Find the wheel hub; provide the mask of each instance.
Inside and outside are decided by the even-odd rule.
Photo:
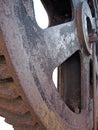
[[[91,11],[88,4],[85,2],[84,2],[80,4],[79,5],[77,9],[77,21],[78,35],[80,43],[84,46],[86,51],[87,51],[88,54],[92,54],[92,46],[89,41],[89,36],[92,35],[94,27],[93,24],[93,18],[91,14]]]

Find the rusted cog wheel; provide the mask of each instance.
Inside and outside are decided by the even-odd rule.
[[[95,82],[94,73],[95,75],[94,66],[95,58],[93,58],[92,43],[93,35],[95,27],[94,19],[92,16],[90,8],[87,2],[78,0],[79,1],[62,1],[62,2],[51,0],[41,0],[48,13],[50,22],[50,27],[43,30],[39,28],[36,22],[34,12],[34,6],[32,0],[11,0],[3,1],[5,0],[0,0],[0,17],[1,39],[3,36],[3,40],[0,41],[0,51],[1,57],[5,58],[8,69],[11,75],[6,75],[6,69],[3,74],[1,67],[0,74],[1,74],[0,81],[0,89],[1,87],[0,94],[0,100],[2,101],[0,104],[5,104],[0,106],[0,112],[2,116],[6,117],[7,121],[13,125],[16,130],[45,130],[43,129],[52,130],[89,130],[96,129],[94,125],[96,120],[97,115],[94,115],[95,109],[94,105],[96,96],[94,96],[93,91],[93,86]],[[56,67],[58,67],[58,88],[57,90],[52,80],[52,76],[53,72]],[[9,90],[10,85],[6,88],[9,83],[16,85],[15,87],[12,87]],[[13,93],[13,88],[17,91],[17,97]],[[6,104],[9,104],[10,108],[11,109],[7,109]],[[8,91],[12,92],[11,97],[9,98],[9,93]],[[4,79],[1,78],[4,73]],[[14,120],[14,116],[17,117]],[[3,83],[7,82],[6,85]],[[4,96],[2,93],[4,92]]]

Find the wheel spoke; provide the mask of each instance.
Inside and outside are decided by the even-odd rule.
[[[44,36],[45,42],[47,46],[47,49],[49,54],[48,54],[50,58],[51,58],[53,63],[55,62],[55,65],[59,65],[60,64],[66,60],[68,58],[74,53],[78,50],[79,50],[79,47],[77,35],[75,24],[75,22],[73,21],[69,22],[67,22],[67,23],[52,27],[49,28],[44,30]]]

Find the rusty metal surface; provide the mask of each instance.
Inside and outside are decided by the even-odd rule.
[[[96,93],[97,88],[96,87],[97,82],[96,84],[96,58],[95,60],[96,52],[96,46],[94,41],[93,44],[93,122],[94,130],[97,130],[97,126],[96,113],[97,105],[96,107],[97,103],[96,105],[97,102]]]
[[[93,88],[93,84],[97,81],[92,74],[92,70],[95,73],[96,70],[93,70],[92,46],[92,42],[96,42],[98,38],[90,37],[90,36],[96,28],[94,20],[96,18],[92,16],[92,11],[88,4],[91,3],[81,0],[75,0],[71,1],[70,9],[64,10],[63,2],[62,0],[61,5],[59,0],[56,2],[52,0],[42,1],[48,13],[50,21],[50,27],[43,30],[37,25],[34,12],[34,6],[32,0],[11,0],[3,1],[5,0],[0,0],[0,28],[3,35],[4,43],[0,37],[0,55],[5,55],[10,72],[9,73],[3,64],[0,70],[0,80],[2,81],[12,79],[10,82],[14,82],[20,88],[23,93],[23,95],[13,97],[14,89],[11,89],[12,94],[10,97],[9,89],[9,85],[5,84],[8,86],[6,91],[0,86],[1,98],[5,98],[5,99],[0,100],[0,108],[6,109],[12,113],[19,115],[20,112],[23,116],[30,111],[31,115],[35,114],[37,118],[33,126],[38,122],[43,124],[44,128],[42,129],[53,130],[88,130],[97,129],[95,125],[97,123],[96,119],[97,115],[94,110],[95,110],[94,105],[97,100],[93,100],[96,98],[95,93],[92,95]],[[60,76],[59,77],[59,90],[58,92],[52,80],[52,76],[53,72],[56,67],[60,67],[59,72]],[[15,98],[16,105],[14,102],[6,101],[6,99]],[[23,101],[28,104],[28,107],[21,103]],[[65,7],[70,4],[70,2],[66,1]],[[6,108],[8,104],[10,104],[10,108]],[[15,126],[15,130],[21,129]],[[33,129],[31,125],[28,129]],[[67,12],[66,17],[65,17],[64,13]],[[42,126],[37,129],[35,130],[41,129]],[[12,125],[15,123],[11,121]],[[18,109],[17,105],[20,106]],[[62,90],[64,90],[62,94]],[[31,118],[29,121],[31,122]],[[22,122],[20,119],[20,123]]]

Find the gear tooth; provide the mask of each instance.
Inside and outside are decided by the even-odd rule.
[[[15,130],[45,130],[45,129],[41,127],[43,126],[39,124],[37,118],[36,120],[35,115],[35,113],[33,118],[33,116],[30,112],[26,105],[25,104],[22,98],[22,96],[23,92],[19,89],[21,88],[17,86],[14,81],[12,77],[12,74],[6,62],[5,56],[3,55],[1,49],[0,51],[0,115],[4,117],[5,117],[5,121],[10,124],[13,125],[14,129]]]
[[[11,78],[11,74],[7,66],[5,65],[0,65],[0,80],[3,81],[1,80]]]
[[[6,122],[13,125],[14,126],[24,126],[22,125],[26,126],[30,126],[34,127],[37,123],[35,119],[32,117],[30,112],[29,111],[23,115],[15,115],[16,119],[13,119],[13,115],[12,118],[8,119],[10,118],[5,119]]]
[[[18,97],[18,92],[17,92],[15,87],[17,87],[12,83],[0,83],[0,98],[7,99],[14,99]]]

